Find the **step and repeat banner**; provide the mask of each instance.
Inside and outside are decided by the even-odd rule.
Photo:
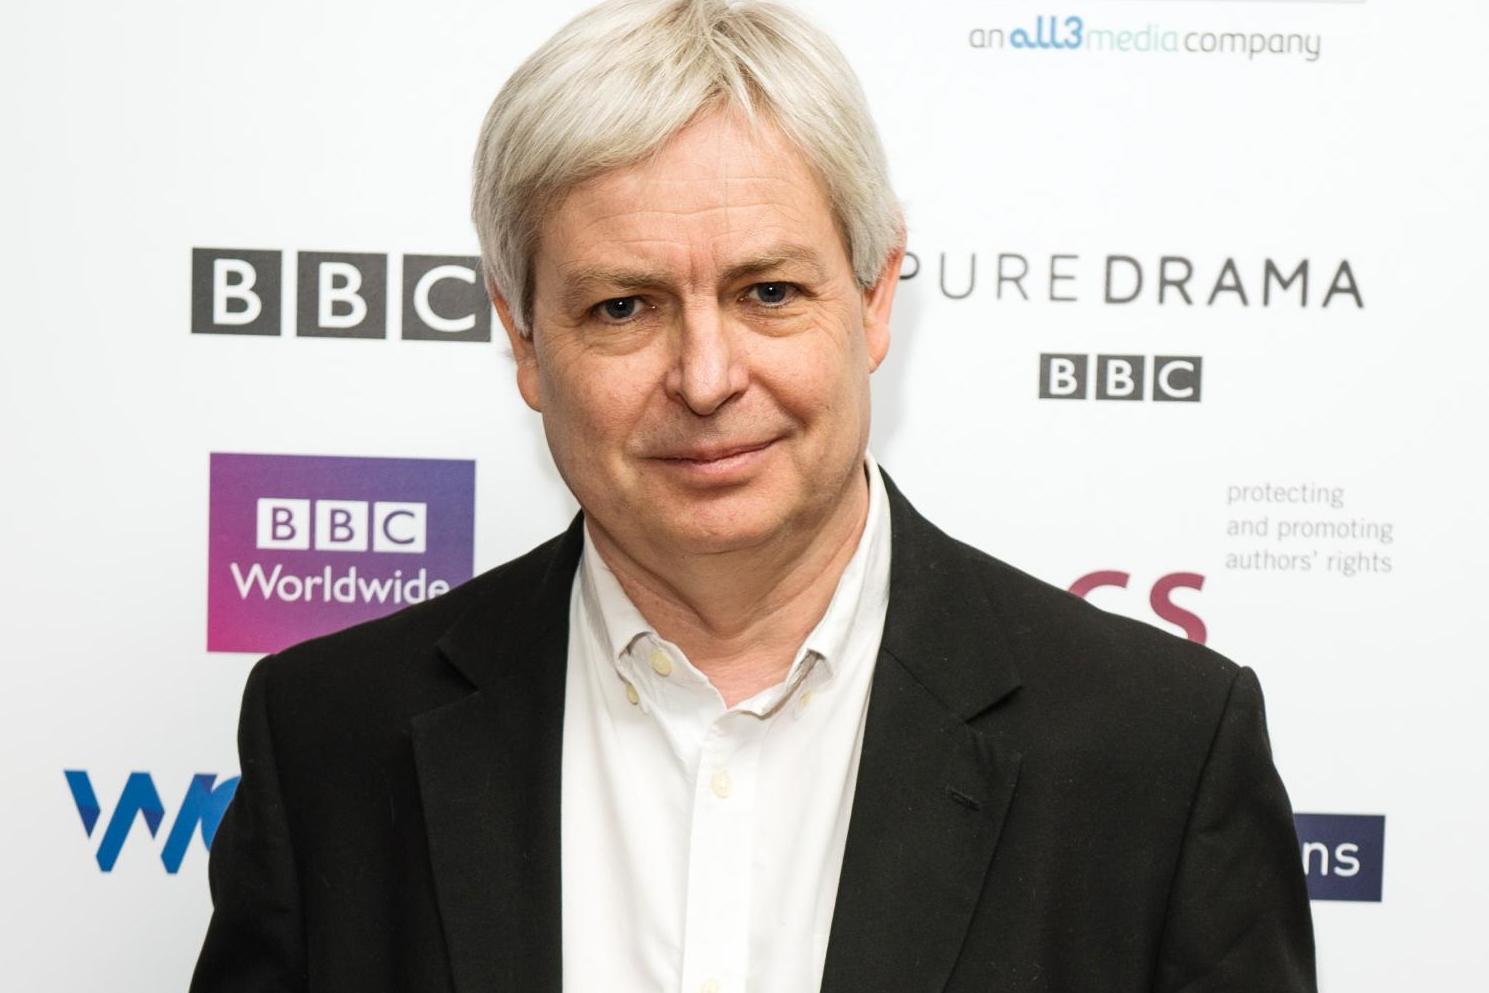
[[[979,1],[802,0],[857,66],[884,137],[910,232],[889,360],[876,376],[873,451],[920,509],[950,532],[1101,606],[1206,644],[1258,670],[1312,893],[1322,988],[1338,993],[1465,988],[1489,973],[1482,838],[1489,834],[1481,583],[1489,557],[1484,464],[1489,133],[1488,12],[1474,3],[1161,1],[1043,3]],[[207,851],[237,782],[235,727],[245,672],[262,653],[438,595],[561,530],[576,508],[550,464],[538,419],[517,398],[509,349],[485,298],[467,207],[469,164],[483,110],[513,67],[583,2],[19,4],[0,39],[3,119],[4,468],[3,826],[0,943],[9,988],[42,991],[185,989],[209,912]]]

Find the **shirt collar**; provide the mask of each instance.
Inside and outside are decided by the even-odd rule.
[[[817,667],[832,677],[853,659],[847,648],[850,635],[868,619],[882,617],[889,587],[890,524],[885,487],[875,459],[867,452],[863,461],[869,486],[868,504],[865,525],[856,548],[842,574],[824,615],[804,640],[784,681],[790,682],[811,652],[819,656]],[[580,564],[580,593],[595,639],[607,650],[610,663],[625,677],[625,660],[635,641],[646,636],[660,641],[660,637],[624,592],[617,578],[596,550],[586,521],[583,531],[584,546]]]
[[[847,648],[850,636],[874,618],[883,616],[889,588],[890,525],[885,488],[878,466],[871,454],[865,453],[865,467],[869,484],[868,507],[864,528],[855,552],[844,570],[825,613],[804,641],[803,650],[821,655],[821,664],[833,675],[840,673],[844,665],[854,660]]]

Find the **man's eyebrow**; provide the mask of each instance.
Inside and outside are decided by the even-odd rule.
[[[783,245],[770,248],[750,258],[729,267],[723,273],[723,282],[733,282],[741,278],[779,268],[789,264],[795,264],[808,270],[809,277],[819,281],[826,280],[826,270],[817,252],[807,246],[791,245]]]
[[[668,275],[659,271],[599,265],[578,267],[565,274],[561,297],[563,309],[568,310],[583,304],[591,294],[601,288],[620,291],[644,289],[667,285],[670,281]],[[821,282],[826,280],[826,268],[817,252],[807,246],[795,245],[774,246],[728,267],[721,275],[721,282],[728,284],[743,278],[794,264],[807,270],[807,278]]]
[[[567,311],[587,302],[590,295],[602,288],[609,290],[636,290],[649,288],[665,284],[668,280],[664,273],[600,265],[577,268],[565,274],[563,290],[560,296],[563,309]]]

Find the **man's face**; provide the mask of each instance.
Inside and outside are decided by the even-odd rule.
[[[700,116],[644,163],[604,173],[577,187],[545,217],[534,263],[533,339],[515,336],[504,300],[496,299],[518,360],[518,385],[527,403],[542,414],[547,440],[560,473],[592,521],[624,547],[691,553],[732,551],[815,531],[843,504],[867,441],[870,421],[869,376],[887,352],[889,311],[902,253],[895,251],[875,289],[859,289],[823,189],[802,158],[772,126],[756,137],[735,111]]]

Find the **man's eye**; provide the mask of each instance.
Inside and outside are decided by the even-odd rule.
[[[767,307],[779,307],[791,301],[800,290],[795,284],[784,282],[768,282],[756,284],[750,287],[749,292],[757,294],[756,298],[758,302]]]
[[[595,307],[595,311],[603,320],[613,323],[623,323],[632,319],[644,308],[640,297],[633,297],[619,298],[605,301]]]

